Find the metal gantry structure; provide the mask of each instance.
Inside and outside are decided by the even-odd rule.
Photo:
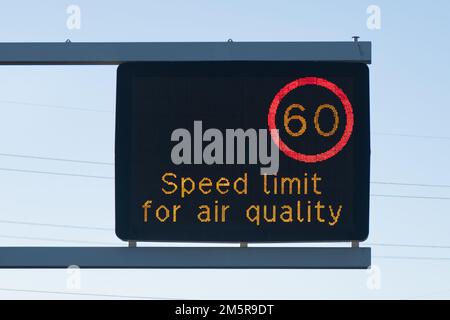
[[[271,247],[242,245],[238,247],[185,247],[138,247],[135,241],[124,247],[0,247],[0,268],[64,268],[74,265],[84,268],[177,268],[272,269],[364,269],[371,266],[371,247],[360,247],[358,242],[349,240],[352,247]],[[0,43],[0,65],[118,65],[125,62],[178,61],[293,61],[314,62],[371,63],[371,43],[356,40],[347,42],[164,42],[140,43],[77,43],[68,41],[59,43]]]

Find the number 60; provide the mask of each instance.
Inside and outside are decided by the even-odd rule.
[[[318,134],[324,137],[329,137],[335,134],[338,128],[339,124],[339,117],[338,113],[336,109],[333,105],[327,104],[321,104],[316,110],[314,116],[314,125],[316,130]],[[284,128],[288,134],[294,137],[298,137],[304,134],[307,128],[307,123],[305,118],[298,114],[290,115],[291,111],[295,109],[298,109],[305,112],[306,108],[299,104],[291,104],[286,110],[284,114]],[[321,111],[325,109],[328,109],[332,111],[334,120],[333,127],[330,131],[326,132],[322,130],[319,124],[319,119]],[[295,131],[291,130],[290,125],[291,121],[299,121],[301,125],[299,129]]]

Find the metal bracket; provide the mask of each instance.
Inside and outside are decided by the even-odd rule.
[[[128,241],[128,247],[131,248],[136,248],[137,246],[137,241]]]
[[[360,246],[360,242],[358,241],[352,241],[351,243],[351,247],[354,248],[359,248]]]
[[[241,242],[240,244],[240,248],[248,248],[248,243],[246,242]]]
[[[363,52],[361,47],[360,44],[359,39],[361,38],[358,36],[354,36],[352,37],[358,48],[358,49],[360,56],[363,56]]]

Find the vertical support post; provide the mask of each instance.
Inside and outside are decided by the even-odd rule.
[[[131,248],[136,248],[137,246],[137,241],[128,241],[128,247]]]

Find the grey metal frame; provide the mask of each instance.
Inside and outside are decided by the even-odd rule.
[[[365,42],[177,42],[133,43],[85,43],[63,42],[61,43],[0,43],[0,64],[7,65],[115,65],[125,62],[158,61],[280,61],[357,62],[371,64],[371,42]]]
[[[257,269],[354,269],[368,268],[370,264],[371,248],[305,248],[283,247],[250,247],[246,248],[230,247],[139,247],[135,248],[121,247],[1,247],[0,252],[0,268],[64,268],[75,265],[81,268],[164,268],[177,269],[182,268]]]
[[[0,247],[0,268],[64,268],[74,265],[84,268],[256,268],[283,269],[287,268],[308,269],[364,269],[371,266],[371,248],[360,248],[359,243],[353,242],[351,248],[248,247],[246,243],[239,248],[227,247],[138,247],[134,240],[126,247]],[[60,43],[0,43],[0,65],[115,65],[126,62],[163,61],[291,61],[324,62],[346,62],[371,63],[371,42],[359,42],[356,37],[353,42],[188,42],[122,43],[74,43],[69,41]]]

